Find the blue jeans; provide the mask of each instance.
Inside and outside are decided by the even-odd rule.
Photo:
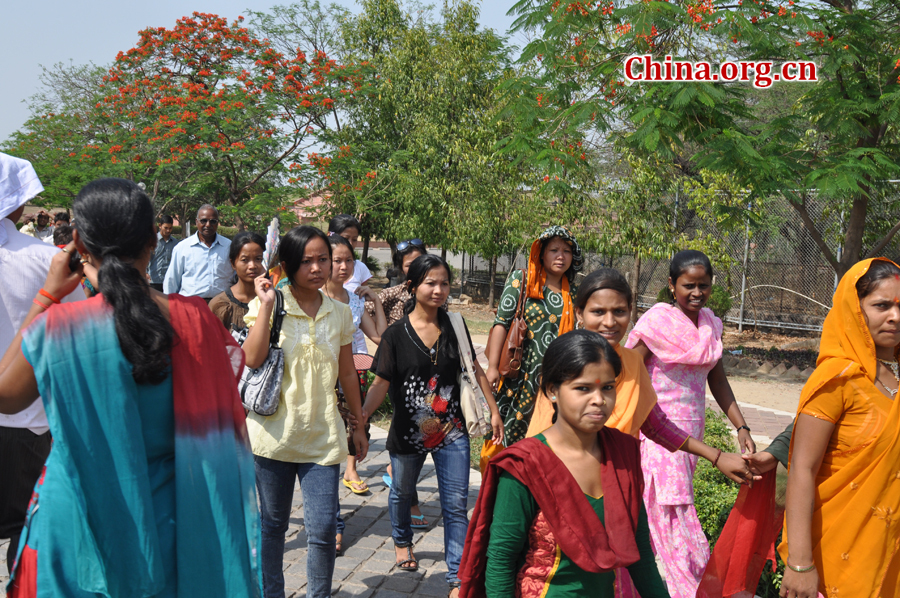
[[[463,436],[451,444],[431,453],[435,464],[443,521],[445,558],[448,569],[447,580],[451,585],[459,583],[458,573],[468,526],[467,506],[470,466],[469,441],[468,436]],[[390,453],[393,477],[389,498],[389,510],[392,527],[392,537],[396,546],[401,547],[411,546],[413,538],[410,513],[411,503],[417,481],[427,454],[400,454]]]
[[[303,498],[303,515],[308,547],[307,566],[307,598],[330,598],[335,560],[335,541],[336,529],[335,512],[338,505],[338,487],[339,465],[323,466],[310,463],[288,463],[254,455],[256,478],[261,516],[263,585],[265,598],[285,598],[283,566],[284,547],[291,511],[295,479],[299,479]]]

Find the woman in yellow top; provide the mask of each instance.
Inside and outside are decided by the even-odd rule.
[[[900,378],[897,360],[900,347],[900,268],[888,259],[878,258],[857,263],[843,277],[834,296],[833,306],[824,322],[817,368],[802,390],[791,446],[784,537],[779,550],[786,567],[780,595],[790,598],[815,598],[819,592],[830,598],[900,596],[900,407],[895,400]]]
[[[332,251],[326,235],[315,227],[301,226],[288,231],[279,247],[279,257],[289,283],[283,291],[285,314],[279,342],[284,352],[285,365],[279,405],[275,413],[267,417],[251,412],[246,421],[254,458],[262,526],[262,567],[265,598],[284,598],[283,553],[295,482],[299,478],[303,495],[304,517],[308,546],[307,569],[307,597],[329,598],[335,561],[336,509],[338,504],[339,464],[347,457],[347,434],[337,406],[334,383],[340,380],[348,407],[357,421],[362,421],[359,384],[352,356],[354,326],[349,306],[328,298],[320,290],[330,275],[332,263]],[[275,288],[268,279],[259,276],[256,280],[257,298],[250,303],[245,322],[251,329],[244,346],[247,367],[260,367],[268,353]],[[353,434],[358,461],[364,460],[368,448],[364,427],[358,426]]]

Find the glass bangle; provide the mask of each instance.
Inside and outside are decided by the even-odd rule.
[[[790,564],[786,562],[786,565],[792,570],[799,573],[807,572],[812,570],[816,568],[815,562],[807,567],[797,567]]]

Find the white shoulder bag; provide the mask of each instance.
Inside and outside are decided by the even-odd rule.
[[[492,432],[490,410],[482,390],[477,382],[470,345],[462,316],[458,313],[448,312],[456,336],[460,354],[461,367],[460,380],[460,403],[462,412],[466,422],[469,437],[482,437]]]

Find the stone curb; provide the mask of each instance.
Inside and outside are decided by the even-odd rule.
[[[726,372],[745,376],[775,379],[784,382],[805,383],[814,371],[811,366],[801,371],[797,366],[783,362],[759,361],[750,357],[726,354],[722,359]]]

